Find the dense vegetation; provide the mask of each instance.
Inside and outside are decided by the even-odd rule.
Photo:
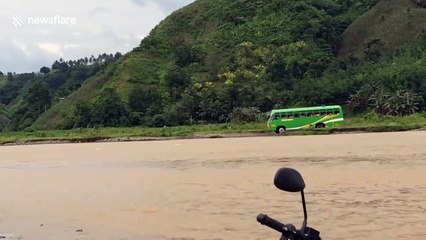
[[[0,118],[11,119],[8,128],[18,130],[31,126],[35,128],[74,128],[100,126],[151,126],[156,127],[200,123],[220,123],[232,121],[255,120],[273,108],[309,105],[336,104],[346,105],[354,112],[372,111],[386,115],[406,115],[426,109],[426,70],[422,67],[426,60],[426,33],[411,31],[411,41],[393,44],[391,49],[386,43],[396,34],[384,34],[382,38],[368,39],[351,52],[341,54],[342,43],[350,42],[351,23],[358,24],[368,18],[368,11],[384,11],[378,0],[268,0],[234,0],[200,0],[174,13],[163,21],[130,53],[103,66],[102,70],[93,68],[94,64],[83,61],[81,77],[77,82],[70,72],[65,78],[67,83],[54,80],[55,74],[63,74],[71,71],[73,65],[56,62],[54,70],[40,69],[45,74],[28,77],[37,80],[28,85],[28,80],[15,77],[13,83],[2,84],[8,76],[0,77],[0,90],[16,87],[15,93],[7,91],[0,92],[1,102],[9,107],[0,114]],[[399,8],[403,5],[411,9],[403,14],[425,14],[419,6],[420,2],[409,0],[387,0],[385,6]],[[56,99],[66,96],[61,102]],[[27,86],[24,91],[19,86]]]
[[[42,142],[49,143],[79,142],[110,141],[124,141],[157,140],[175,138],[217,138],[237,136],[247,136],[263,134],[272,134],[269,130],[265,129],[265,123],[236,123],[214,124],[191,125],[162,128],[132,127],[119,128],[115,127],[93,128],[79,128],[67,130],[27,131],[0,133],[0,145],[11,144],[38,143]],[[405,117],[393,116],[384,116],[372,113],[361,117],[352,117],[346,120],[344,128],[312,129],[306,130],[299,132],[287,132],[286,135],[298,135],[327,134],[339,132],[382,132],[395,131],[426,130],[426,113],[419,114],[419,113]]]
[[[103,54],[95,58],[94,56],[77,60],[65,61],[61,59],[54,62],[51,68],[45,66],[41,68],[39,73],[31,73],[17,74],[9,72],[0,80],[0,111],[0,129],[21,130],[32,125],[36,119],[45,112],[53,105],[63,100],[72,93],[80,88],[83,83],[89,78],[97,74],[120,58],[122,54],[118,53],[114,55]],[[7,110],[5,106],[9,106]]]

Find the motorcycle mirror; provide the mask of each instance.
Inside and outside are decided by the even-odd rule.
[[[279,189],[288,192],[301,192],[305,189],[305,184],[303,179],[301,175],[297,170],[290,168],[282,168],[277,171],[277,172],[274,179],[274,185]]]

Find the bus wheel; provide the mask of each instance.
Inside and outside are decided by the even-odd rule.
[[[283,126],[279,126],[279,128],[278,126],[275,132],[278,134],[283,134],[286,130],[287,129]]]
[[[323,123],[317,123],[315,126],[315,128],[320,129],[325,128],[325,124]]]

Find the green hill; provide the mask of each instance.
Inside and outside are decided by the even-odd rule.
[[[146,125],[155,126],[184,124],[192,122],[217,122],[226,121],[235,107],[257,107],[266,112],[276,105],[291,105],[298,101],[293,99],[292,92],[297,81],[304,78],[319,77],[332,64],[340,35],[353,20],[374,5],[376,1],[338,2],[325,0],[321,1],[248,1],[200,0],[173,13],[163,21],[130,53],[112,71],[112,75],[90,100],[78,97],[86,94],[76,92],[73,97],[58,104],[41,117],[35,124],[36,128],[79,127],[91,125],[116,125],[124,122],[131,125]],[[124,106],[119,106],[119,111],[98,112],[106,103],[98,98],[109,89],[123,101]],[[92,112],[90,117],[80,115],[85,108]],[[76,102],[88,103],[77,107]],[[88,91],[83,88],[77,91]],[[122,113],[123,107],[127,114]]]
[[[9,124],[5,128],[9,130],[22,130],[32,125],[43,113],[47,113],[51,106],[55,106],[65,98],[80,88],[82,84],[93,76],[103,74],[107,68],[117,61],[122,55],[118,53],[115,55],[111,55],[104,54],[100,55],[96,58],[93,56],[84,59],[65,61],[61,59],[54,62],[51,69],[47,67],[42,67],[39,73],[28,73],[16,74],[8,72],[6,75],[0,78],[0,104],[6,105],[9,113]]]
[[[69,91],[61,101],[46,101],[36,104],[16,104],[17,108],[8,106],[12,123],[22,123],[11,129],[21,129],[27,126],[38,129],[72,128],[100,126],[151,126],[158,127],[197,123],[213,123],[230,121],[234,114],[245,112],[255,114],[279,107],[331,104],[347,104],[355,111],[373,110],[382,114],[403,115],[415,111],[426,109],[426,73],[421,66],[426,60],[426,35],[421,33],[422,18],[426,17],[424,10],[407,0],[359,0],[355,1],[339,0],[256,0],[199,0],[173,13],[159,24],[133,51],[95,71],[80,82],[80,86]],[[42,92],[29,87],[15,98],[28,103]],[[35,109],[39,115],[28,115],[26,109]],[[399,29],[404,29],[407,36],[400,36]],[[42,89],[47,79],[40,79]],[[50,92],[56,94],[57,90],[47,88]],[[412,30],[405,29],[411,25],[415,25]],[[377,18],[379,12],[386,16]],[[403,19],[402,23],[392,19]]]

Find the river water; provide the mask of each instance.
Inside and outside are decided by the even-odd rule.
[[[307,186],[305,190],[308,210],[308,225],[321,231],[322,238],[326,240],[351,239],[357,240],[410,239],[426,239],[426,132],[418,132],[316,136],[285,136],[145,142],[42,145],[0,147],[0,235],[10,239],[37,240],[87,240],[91,239],[130,240],[192,240],[279,239],[280,234],[256,222],[257,213],[264,213],[285,223],[293,223],[299,228],[304,218],[299,194],[281,192],[273,186],[274,173],[281,167],[293,167],[301,172]]]

